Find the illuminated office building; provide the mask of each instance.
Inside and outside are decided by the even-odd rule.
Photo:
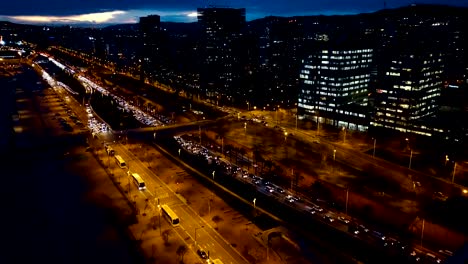
[[[380,85],[376,91],[375,100],[375,114],[371,126],[387,128],[406,133],[412,133],[431,136],[434,131],[439,130],[424,122],[437,114],[442,87],[443,61],[441,52],[418,49],[409,49],[405,51],[396,52],[388,57],[388,61],[385,65],[382,78]]]
[[[301,86],[299,90],[298,107],[298,113],[314,120],[331,125],[348,129],[362,131],[367,130],[369,122],[368,98],[371,66],[373,59],[373,49],[368,49],[331,48],[320,50],[313,54],[303,61],[303,66],[300,74]]]

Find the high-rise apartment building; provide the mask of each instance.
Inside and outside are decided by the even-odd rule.
[[[261,82],[265,85],[266,96],[265,97],[267,104],[275,105],[280,104],[286,106],[290,106],[297,102],[297,90],[299,82],[298,73],[300,69],[302,56],[303,40],[302,23],[300,19],[296,18],[272,17],[268,17],[263,31],[259,37],[260,60],[261,66],[265,73],[266,78]]]
[[[303,61],[303,66],[300,75],[301,85],[299,89],[298,108],[298,113],[303,114],[316,120],[321,123],[326,123],[331,125],[348,129],[363,131],[368,129],[369,119],[368,98],[371,66],[373,59],[373,50],[368,48],[328,48],[319,50]]]
[[[140,75],[142,80],[148,79],[151,81],[155,79],[159,69],[162,65],[161,58],[161,34],[160,15],[150,15],[145,17],[141,17],[139,22],[141,37],[141,46],[140,65]]]
[[[200,89],[210,98],[226,98],[230,100],[235,100],[238,98],[244,98],[245,94],[242,83],[242,78],[244,70],[245,58],[245,48],[243,44],[243,33],[245,26],[245,9],[223,8],[198,8],[198,21],[200,29],[201,38],[200,47],[201,66],[200,73]]]

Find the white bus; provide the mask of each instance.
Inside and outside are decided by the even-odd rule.
[[[138,188],[139,190],[143,190],[147,188],[146,187],[145,183],[142,178],[141,178],[139,174],[135,173],[131,173],[131,175],[135,184]]]
[[[180,221],[177,215],[171,210],[169,206],[165,205],[161,205],[162,213],[166,219],[170,222],[172,226],[178,226]]]
[[[116,161],[116,162],[119,166],[121,168],[126,168],[127,166],[125,162],[120,155],[116,155],[114,156]]]

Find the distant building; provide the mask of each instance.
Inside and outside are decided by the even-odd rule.
[[[5,64],[17,64],[21,62],[21,55],[19,51],[15,50],[0,50],[0,65]]]
[[[280,104],[288,107],[294,105],[297,100],[297,92],[299,81],[298,74],[301,64],[303,43],[302,20],[296,18],[274,17],[267,17],[265,20],[265,25],[259,37],[260,67],[263,71],[265,77],[261,81],[265,88],[262,98],[266,99],[266,104],[275,105]]]
[[[156,74],[158,74],[158,70],[161,66],[161,34],[160,15],[150,15],[145,17],[141,17],[139,22],[141,37],[141,45],[142,45],[140,57],[141,57],[140,62],[141,70],[140,68],[141,79],[143,80],[147,79],[152,80],[156,78]]]
[[[200,89],[204,92],[207,97],[217,101],[223,97],[229,100],[235,100],[238,98],[244,98],[245,93],[242,83],[242,77],[244,73],[244,67],[246,55],[243,40],[243,32],[246,24],[245,15],[245,9],[221,8],[198,8],[198,20],[200,31],[200,57],[201,61],[200,78]]]
[[[307,57],[304,61],[300,75],[301,84],[299,89],[298,108],[298,113],[327,124],[348,129],[362,131],[367,130],[369,123],[369,116],[368,99],[371,65],[373,61],[373,50],[368,48],[324,48]]]

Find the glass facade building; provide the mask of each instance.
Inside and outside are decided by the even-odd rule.
[[[303,62],[303,66],[300,73],[301,88],[299,89],[298,104],[298,113],[310,118],[314,119],[321,123],[326,123],[335,126],[353,130],[358,130],[362,131],[367,130],[369,122],[368,96],[371,73],[371,65],[373,61],[373,49],[341,49],[323,49],[307,57]]]
[[[443,83],[442,79],[443,69],[443,56],[440,52],[432,51],[422,50],[401,52],[389,59],[383,72],[382,81],[375,94],[375,113],[371,126],[393,129],[405,133],[412,133],[431,136],[433,131],[437,129],[423,122],[436,115],[439,107],[439,102]]]

